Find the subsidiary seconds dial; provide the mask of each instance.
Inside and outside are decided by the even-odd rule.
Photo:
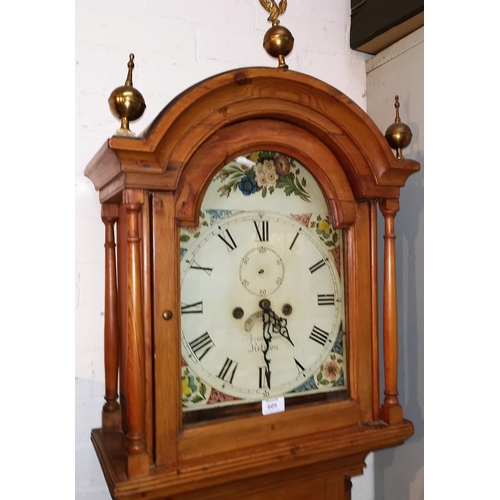
[[[181,317],[183,358],[195,374],[208,385],[227,395],[249,400],[255,400],[287,393],[302,385],[316,371],[332,350],[342,319],[340,303],[342,295],[339,276],[331,256],[314,233],[294,218],[269,212],[241,212],[216,222],[202,231],[183,257],[181,265]]]
[[[283,284],[284,279],[285,269],[283,261],[276,251],[271,248],[260,245],[246,252],[240,263],[239,270],[239,279],[245,289],[252,294],[260,297],[272,294]]]

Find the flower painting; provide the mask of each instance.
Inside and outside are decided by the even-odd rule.
[[[277,190],[283,190],[286,196],[296,195],[305,201],[310,202],[310,196],[307,190],[307,180],[301,173],[300,165],[293,159],[281,153],[266,151],[261,151],[248,154],[233,161],[224,166],[214,178],[214,181],[225,182],[218,190],[220,196],[229,197],[232,192],[240,191],[245,197],[259,193],[263,198],[272,194]]]
[[[190,403],[193,404],[199,403],[203,401],[206,401],[207,387],[201,380],[198,376],[192,374],[188,367],[183,367],[182,370],[181,387],[182,385],[182,400],[184,404]]]
[[[336,353],[332,352],[327,359],[321,366],[319,371],[316,375],[316,383],[320,386],[333,386],[337,385],[343,374],[343,356]]]

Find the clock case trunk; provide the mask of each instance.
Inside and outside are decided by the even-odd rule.
[[[351,476],[362,473],[365,456],[371,451],[401,444],[414,432],[412,423],[404,419],[397,392],[397,305],[394,219],[399,208],[399,193],[408,176],[420,169],[416,161],[395,158],[379,129],[353,101],[336,89],[308,75],[276,69],[244,68],[212,77],[191,87],[169,104],[139,138],[112,136],[84,170],[99,192],[105,235],[105,318],[104,333],[106,390],[101,429],[92,430],[92,439],[113,499],[263,498],[271,494],[285,498],[304,498],[312,491],[318,492],[314,498],[349,498]],[[343,400],[296,406],[282,413],[267,416],[251,414],[190,425],[183,423],[180,384],[181,350],[180,342],[179,225],[196,225],[203,194],[216,172],[235,156],[257,150],[273,150],[295,158],[307,167],[322,187],[334,226],[343,229],[346,295],[346,327],[348,342],[348,397]],[[384,216],[384,249],[377,249],[377,208]],[[379,291],[378,266],[379,253],[384,267],[383,285]],[[378,301],[383,303],[382,329],[379,333]],[[384,360],[379,367],[379,350]]]

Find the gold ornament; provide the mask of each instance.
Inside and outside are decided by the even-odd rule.
[[[276,4],[275,0],[259,0],[261,4],[270,14],[268,21],[272,22],[272,27],[265,33],[263,45],[268,54],[278,59],[279,63],[278,68],[288,70],[288,66],[285,61],[285,57],[291,52],[294,43],[294,39],[290,31],[286,28],[278,25],[280,22],[278,16],[283,14],[287,7],[287,0],[281,0],[279,4]]]
[[[395,99],[396,117],[395,122],[388,127],[385,134],[385,137],[390,147],[396,150],[396,157],[399,159],[404,159],[402,153],[402,149],[408,146],[412,139],[412,132],[408,125],[401,122],[399,112],[400,104],[398,95],[396,95]]]
[[[278,20],[278,16],[284,13],[287,7],[287,0],[281,0],[278,6],[274,0],[259,0],[261,4],[270,14],[268,21],[272,22],[273,26],[278,25],[280,21]]]
[[[112,114],[121,121],[121,127],[116,131],[115,135],[130,136],[136,136],[129,128],[129,122],[136,120],[142,116],[146,107],[144,99],[141,93],[133,87],[132,80],[132,73],[134,66],[134,54],[130,54],[128,65],[128,73],[125,85],[117,88],[110,95],[108,101]]]

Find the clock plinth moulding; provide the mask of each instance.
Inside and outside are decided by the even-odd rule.
[[[397,391],[397,303],[394,219],[399,209],[399,194],[408,177],[420,168],[416,161],[395,157],[380,130],[358,106],[341,92],[318,79],[289,70],[262,68],[242,68],[209,78],[176,97],[141,135],[135,138],[115,136],[106,141],[84,171],[99,192],[105,233],[105,364],[106,390],[102,429],[92,430],[92,439],[113,499],[256,499],[279,493],[291,498],[307,498],[310,491],[317,491],[317,498],[339,499],[350,498],[350,478],[363,472],[365,456],[371,451],[401,444],[413,433],[413,424],[404,418]],[[230,160],[255,151],[277,152],[302,164],[321,187],[333,228],[343,233],[342,261],[344,274],[347,389],[342,398],[302,403],[266,417],[240,404],[229,417],[191,422],[186,420],[181,397],[182,344],[181,261],[179,242],[182,229],[198,227],[203,200],[214,178]],[[384,216],[384,249],[377,249],[377,209]],[[384,262],[384,284],[379,291],[377,271],[379,252]],[[378,302],[383,302],[383,330],[379,336]],[[241,189],[257,189],[249,180]],[[384,395],[379,394],[379,380],[383,381]],[[289,331],[294,345],[298,333]],[[383,350],[383,363],[379,365],[379,349]]]

